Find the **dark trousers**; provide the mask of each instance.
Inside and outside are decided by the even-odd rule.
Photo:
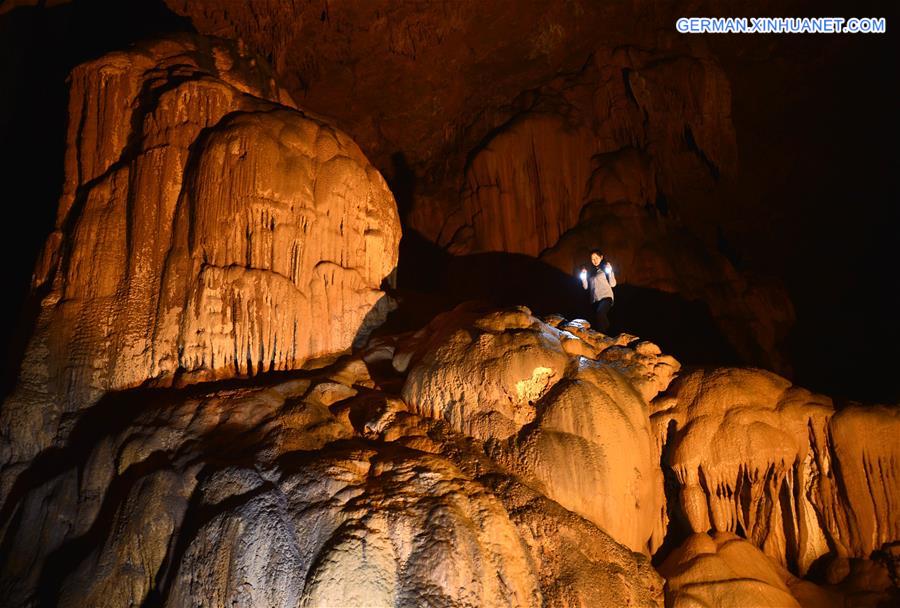
[[[613,298],[604,298],[593,303],[594,311],[594,320],[593,329],[605,333],[609,330],[610,324],[608,317],[608,314],[613,305]]]

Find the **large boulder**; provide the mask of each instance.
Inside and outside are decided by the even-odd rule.
[[[253,375],[264,371],[293,369],[349,349],[387,310],[381,282],[391,279],[397,260],[400,228],[394,199],[382,178],[349,138],[322,119],[299,111],[257,60],[230,43],[181,36],[144,44],[127,51],[112,53],[77,67],[71,75],[65,181],[56,224],[35,273],[34,292],[40,299],[38,316],[15,393],[3,407],[0,424],[4,438],[0,464],[19,461],[66,435],[58,425],[62,415],[92,403],[105,392],[150,384],[161,385]]]
[[[673,608],[691,608],[699,606],[743,607],[748,606],[777,606],[781,608],[842,608],[849,606],[872,608],[895,605],[900,596],[896,587],[890,581],[887,568],[882,564],[867,560],[857,560],[852,564],[838,562],[836,570],[844,570],[842,577],[819,584],[798,578],[747,540],[728,532],[716,532],[712,535],[692,534],[660,564],[659,571],[666,579],[666,606]]]
[[[403,399],[423,415],[443,419],[460,432],[482,439],[508,437],[535,419],[536,404],[565,373],[569,358],[564,351],[557,331],[533,317],[527,309],[506,312],[482,314],[459,310],[439,317],[421,332],[422,343],[415,339],[401,349],[394,359],[395,369],[409,372],[402,391]]]
[[[463,607],[494,606],[541,606],[541,594],[524,546],[501,503],[442,458],[396,449],[350,449],[282,460],[280,478],[272,487],[254,470],[225,471],[209,479],[203,490],[203,503],[214,509],[224,502],[234,505],[204,524],[187,547],[165,603],[172,607],[190,605],[202,598],[216,605],[339,606],[401,606],[414,605]]]
[[[487,442],[492,456],[556,502],[599,525],[618,542],[638,552],[661,541],[662,480],[651,432],[647,399],[655,396],[671,379],[679,363],[660,354],[658,347],[624,335],[615,340],[586,328],[584,322],[554,326],[532,316],[527,308],[483,313],[463,307],[441,317],[395,350],[394,367],[409,372],[401,395],[417,414],[443,420],[457,431]]]
[[[535,490],[533,484],[527,484],[484,451],[481,443],[454,431],[447,422],[421,416],[413,412],[401,401],[386,395],[358,396],[346,403],[355,428],[370,440],[386,441],[446,457],[468,474],[488,487],[503,503],[529,551],[541,586],[544,606],[559,608],[616,608],[622,606],[662,606],[662,580],[651,566],[648,556],[631,550],[616,541],[607,533],[588,520]]]
[[[666,604],[672,608],[691,608],[697,606],[743,607],[748,606],[776,606],[784,608],[800,608],[801,604],[792,592],[789,582],[797,581],[791,575],[747,541],[728,533],[718,533],[712,537],[705,534],[697,534],[690,537],[660,566],[660,570],[667,579]],[[813,597],[828,600],[832,598],[821,591]],[[814,604],[822,607],[833,605],[829,602]]]
[[[646,404],[624,376],[602,361],[580,359],[570,372],[538,405],[539,412],[536,421],[513,438],[492,449],[495,458],[523,477],[526,481],[563,506],[600,526],[618,542],[635,551],[646,551],[657,546],[662,539],[662,529],[658,526],[663,505],[662,478],[651,437]]]

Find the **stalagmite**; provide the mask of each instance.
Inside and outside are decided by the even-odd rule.
[[[29,459],[40,450],[65,439],[62,417],[91,404],[107,391],[253,375],[265,371],[298,369],[308,362],[346,351],[381,319],[390,307],[380,287],[395,271],[400,230],[394,199],[382,178],[348,137],[321,119],[298,110],[257,61],[228,43],[180,36],[142,45],[130,51],[113,53],[77,67],[71,77],[65,183],[55,228],[35,273],[34,292],[43,295],[36,327],[25,355],[19,384],[0,415],[4,439],[0,462],[7,466]]]

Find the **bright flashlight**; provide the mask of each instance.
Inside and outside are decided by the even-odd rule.
[[[587,276],[587,271],[583,269],[582,271],[581,269],[580,276],[581,280],[585,280]]]
[[[603,268],[604,272],[608,275],[612,271],[611,264],[607,263],[605,263]]]

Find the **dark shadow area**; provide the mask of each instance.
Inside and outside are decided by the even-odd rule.
[[[0,282],[4,287],[4,309],[0,319],[0,342],[3,346],[3,375],[0,381],[0,395],[7,394],[17,374],[20,360],[37,312],[36,303],[28,297],[35,260],[53,226],[62,185],[68,97],[67,75],[74,66],[152,35],[193,30],[188,21],[172,13],[161,0],[74,0],[51,7],[17,7],[0,15],[0,130],[0,174],[6,202],[0,253],[5,261],[0,272]]]
[[[743,269],[743,264],[740,253],[727,238],[721,225],[716,225],[716,247],[719,253],[723,255],[736,269],[741,270]]]
[[[792,292],[797,312],[797,322],[789,338],[790,355],[795,365],[795,382],[836,398],[869,402],[900,403],[900,379],[897,374],[897,345],[900,340],[900,292],[895,285],[894,272],[866,262],[854,267],[850,261],[837,261],[831,273],[813,268],[807,273],[794,279]],[[870,231],[871,242],[866,248],[870,253],[856,254],[884,260],[882,264],[889,265],[891,260],[900,261],[900,256],[892,250],[895,236],[886,234],[900,224],[885,222],[879,229]],[[833,280],[841,284],[840,288],[830,289]]]
[[[786,558],[788,571],[797,572],[799,571],[797,551],[793,548],[802,546],[798,537],[799,533],[793,520],[789,518],[783,518],[782,525],[787,553]],[[779,489],[777,499],[783,513],[790,513],[793,508],[794,503],[794,499],[791,492],[791,484],[783,480]]]
[[[669,521],[666,529],[666,533],[660,546],[652,556],[651,562],[654,567],[659,567],[673,551],[679,547],[693,533],[689,521],[681,510],[680,493],[681,488],[676,475],[670,465],[677,429],[677,423],[673,420],[667,424],[666,440],[663,446],[659,464],[663,474],[666,511]]]
[[[865,39],[852,38],[853,44],[829,66],[834,72],[819,76],[819,83],[841,82],[812,115],[790,114],[798,137],[808,136],[805,146],[815,153],[792,156],[793,172],[785,194],[800,200],[797,239],[782,270],[797,311],[797,322],[788,344],[797,382],[835,397],[872,402],[900,403],[900,379],[897,374],[897,345],[900,340],[900,292],[897,286],[898,261],[897,234],[900,229],[900,158],[895,145],[900,133],[896,79],[885,78],[884,74],[897,74],[900,49],[895,27],[892,34]],[[849,123],[829,134],[828,125]]]
[[[395,198],[398,210],[399,217],[402,223],[406,223],[407,216],[413,206],[416,187],[416,177],[415,173],[408,163],[405,155],[401,152],[395,152],[391,157],[393,174],[389,182],[389,186]]]
[[[400,247],[400,260],[398,268],[398,288],[393,295],[399,300],[399,308],[393,312],[378,333],[393,333],[418,329],[426,324],[440,312],[448,310],[465,301],[478,301],[501,307],[524,305],[540,316],[558,313],[567,318],[592,319],[589,297],[576,276],[570,275],[531,256],[496,252],[457,256],[451,255],[413,230],[406,228]],[[626,332],[654,342],[685,364],[703,365],[708,364],[725,365],[741,363],[740,359],[716,325],[706,304],[700,301],[689,301],[677,295],[652,289],[621,284],[615,288],[616,302],[610,314],[611,334]]]
[[[719,180],[721,175],[718,167],[709,159],[707,155],[699,146],[696,141],[690,126],[686,125],[685,124],[683,133],[684,139],[688,149],[699,158],[702,163],[706,166],[710,174],[714,180]]]
[[[900,158],[896,143],[900,134],[897,77],[900,72],[900,36],[897,29],[898,3],[881,0],[864,0],[851,4],[830,0],[807,2],[770,7],[773,13],[886,17],[887,33],[869,35],[711,36],[707,39],[728,76],[732,90],[732,115],[738,142],[739,176],[720,207],[708,211],[724,229],[729,241],[753,270],[783,280],[794,304],[797,320],[788,345],[795,383],[832,396],[869,402],[900,402],[900,382],[896,370],[896,345],[900,337],[900,291],[896,286],[896,236],[900,222]]]
[[[413,230],[407,228],[401,241],[397,288],[394,294],[400,305],[378,333],[393,333],[421,328],[439,312],[448,310],[465,301],[479,301],[489,305],[503,307],[519,305],[527,306],[537,315],[559,313],[569,318],[579,317],[586,318],[590,311],[587,295],[576,278],[527,255],[502,253],[484,253],[462,256],[451,255]]]
[[[627,332],[657,343],[665,353],[673,355],[682,363],[696,365],[732,365],[744,363],[717,326],[706,303],[699,300],[688,300],[676,294],[653,289],[621,284],[615,288],[616,298],[610,317],[614,333]]]

